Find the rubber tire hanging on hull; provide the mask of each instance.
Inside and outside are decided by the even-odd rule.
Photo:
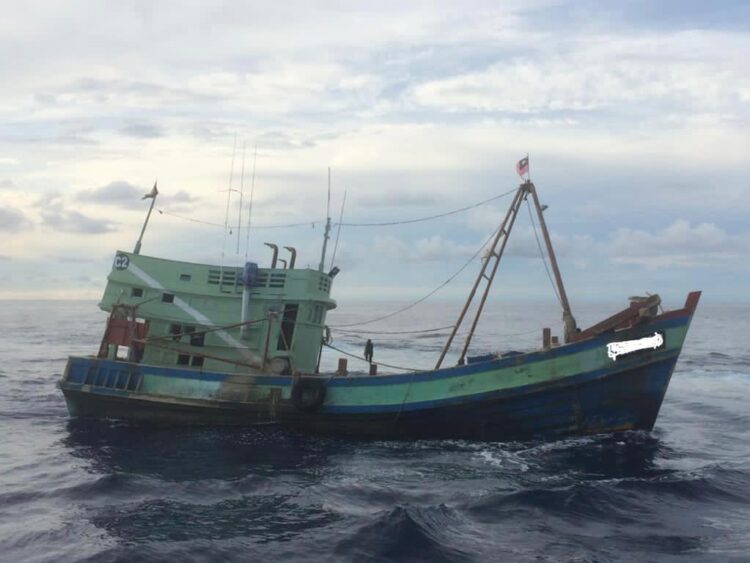
[[[291,391],[291,400],[293,405],[299,410],[305,412],[313,412],[319,409],[325,399],[327,388],[326,381],[316,378],[298,378],[294,384]]]

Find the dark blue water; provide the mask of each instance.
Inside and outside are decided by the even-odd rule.
[[[104,319],[91,302],[3,303],[0,309],[0,525],[0,560],[5,561],[387,561],[750,561],[750,385],[750,306],[701,305],[654,432],[547,442],[497,444],[456,441],[360,442],[289,434],[267,429],[160,429],[109,421],[71,421],[55,384],[67,355],[94,352]],[[556,312],[522,305],[505,305],[491,309],[476,348],[482,350],[516,348],[537,343],[542,323],[559,327]],[[377,334],[375,358],[398,365],[430,365],[445,335],[424,335],[408,338]],[[413,315],[369,327],[374,331],[450,324],[456,312],[455,305],[433,305]],[[329,319],[332,324],[367,318],[388,307],[359,304]],[[583,325],[613,311],[614,307],[577,307]],[[338,346],[360,353],[362,335],[334,333]],[[324,365],[333,365],[337,356],[328,354]]]

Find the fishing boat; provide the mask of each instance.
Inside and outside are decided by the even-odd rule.
[[[269,425],[299,431],[381,439],[448,438],[495,441],[561,437],[653,428],[700,296],[698,291],[689,293],[682,308],[663,312],[658,295],[630,299],[627,308],[583,330],[573,317],[534,183],[526,179],[514,191],[509,209],[489,240],[476,279],[433,368],[402,373],[348,373],[345,358],[334,373],[319,373],[321,353],[329,341],[326,313],[337,306],[330,293],[338,268],[324,271],[325,247],[331,223],[329,217],[320,265],[317,269],[296,267],[296,249],[290,248],[282,266],[277,245],[268,244],[273,253],[268,268],[249,261],[242,267],[197,264],[140,255],[142,233],[133,252],[117,251],[99,307],[109,313],[99,351],[93,356],[70,357],[59,384],[72,417],[100,417],[174,424]],[[535,209],[562,309],[564,332],[560,338],[543,328],[539,347],[525,352],[470,354],[472,340],[519,210],[523,202]],[[468,327],[462,346],[454,347],[461,327]],[[459,350],[457,361],[444,365],[453,349]]]

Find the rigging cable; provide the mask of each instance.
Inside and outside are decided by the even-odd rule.
[[[345,205],[346,201],[347,192],[345,189],[342,203],[339,220],[337,232],[334,247],[333,252],[330,263],[330,267],[329,270],[333,268],[339,242]]]
[[[429,371],[429,370],[407,367],[392,365],[380,362],[375,362],[379,365],[390,368],[395,369],[406,371],[414,372],[418,372]],[[347,352],[341,349],[330,344],[325,344],[326,347],[330,348],[350,357],[369,363],[367,359],[352,353]]]
[[[459,208],[438,214],[417,218],[395,221],[367,223],[358,223],[340,222],[332,223],[332,226],[359,227],[374,227],[393,226],[405,224],[410,224],[432,220],[456,214],[482,206],[509,195],[515,192],[517,188],[481,201],[471,205]],[[161,208],[157,208],[158,213],[188,221],[211,226],[225,228],[225,224],[221,224],[185,216]],[[313,227],[321,221],[304,221],[295,223],[283,224],[258,225],[252,228],[259,229],[288,228],[309,225]]]
[[[352,227],[368,227],[391,226],[404,224],[408,224],[427,221],[448,216],[469,210],[491,202],[509,195],[518,190],[515,188],[506,192],[471,205],[463,207],[446,212],[430,216],[412,219],[396,221],[369,223],[342,223],[343,226]]]
[[[552,278],[550,271],[548,267],[546,258],[541,245],[538,235],[535,222],[533,217],[528,199],[525,199],[526,204],[537,245],[540,255],[542,261],[549,280],[551,284],[556,297],[562,307],[562,301],[557,288]]]
[[[356,326],[361,326],[389,318],[408,310],[423,302],[436,293],[451,282],[467,268],[482,251],[485,247],[495,235],[498,229],[495,229],[487,239],[482,244],[479,248],[459,269],[446,280],[435,288],[419,299],[395,311],[366,321],[339,325],[329,325],[333,328],[346,328]]]
[[[448,325],[446,326],[419,330],[397,331],[380,331],[358,330],[337,330],[344,334],[374,334],[391,335],[412,334],[416,334],[437,332],[448,329],[453,328],[454,325]]]
[[[160,208],[155,209],[161,214],[192,222],[214,227],[225,228],[224,224],[217,223],[198,219],[174,213]],[[310,225],[314,228],[319,221],[305,221],[296,223],[269,225],[259,225],[251,227],[254,229],[265,229],[288,228]]]

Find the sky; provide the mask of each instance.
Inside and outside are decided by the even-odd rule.
[[[99,298],[116,249],[132,250],[150,201],[140,199],[158,181],[157,207],[143,241],[142,254],[207,263],[271,262],[267,241],[298,248],[298,266],[318,267],[326,210],[327,174],[331,167],[331,214],[337,222],[345,192],[344,223],[394,222],[438,214],[480,202],[519,186],[515,163],[528,153],[531,178],[537,187],[571,302],[603,301],[623,303],[629,295],[660,293],[669,304],[680,305],[688,290],[703,289],[707,301],[750,301],[750,3],[719,1],[336,2],[43,2],[32,0],[6,6],[0,24],[0,247],[0,299]],[[334,296],[339,300],[415,300],[447,280],[476,253],[501,220],[511,200],[507,197],[438,220],[383,227],[343,227],[329,242],[326,270],[336,246]],[[519,215],[492,292],[497,298],[537,300],[554,299],[525,206]],[[433,298],[454,301],[465,296],[480,266],[476,260]],[[252,229],[246,233],[252,190]],[[271,229],[263,226],[292,223],[300,226]],[[224,227],[228,204],[231,234]]]

